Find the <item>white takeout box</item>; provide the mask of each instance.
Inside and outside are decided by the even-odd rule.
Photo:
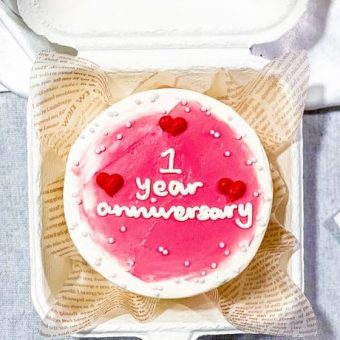
[[[207,1],[193,0],[100,0],[18,0],[21,15],[31,28],[39,34],[46,36],[50,41],[75,48],[79,56],[92,60],[108,71],[131,71],[222,67],[235,68],[261,68],[268,62],[262,58],[251,55],[249,48],[256,43],[275,40],[295,25],[307,6],[307,0],[240,0],[236,1],[214,0]],[[194,339],[206,334],[228,334],[241,332],[225,321],[218,309],[207,299],[197,298],[193,300],[192,309],[179,306],[167,310],[153,321],[141,324],[126,314],[107,321],[87,332],[80,332],[76,336],[90,337],[133,336],[145,339]],[[28,165],[31,259],[32,298],[37,311],[42,318],[49,309],[50,288],[54,281],[58,281],[58,265],[44,267],[45,259],[41,247],[41,200],[40,175],[41,155],[39,149],[39,142],[34,131],[29,102],[28,109]],[[289,273],[294,282],[303,290],[303,208],[302,163],[302,128],[296,142],[278,158],[282,173],[290,191],[290,197],[286,212],[285,223],[301,243],[301,248],[292,257],[289,267]]]

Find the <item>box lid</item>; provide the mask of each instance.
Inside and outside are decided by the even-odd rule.
[[[19,11],[26,23],[36,32],[47,37],[50,41],[75,48],[79,51],[84,50],[118,50],[127,49],[131,50],[146,49],[191,49],[248,48],[255,43],[272,41],[278,38],[295,25],[307,6],[307,0],[240,0],[236,1],[216,0],[203,1],[199,0],[103,0],[99,1],[91,0],[18,0]]]

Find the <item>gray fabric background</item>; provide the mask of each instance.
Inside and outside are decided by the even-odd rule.
[[[304,119],[304,182],[305,204],[305,272],[306,294],[312,303],[319,319],[320,332],[318,339],[340,339],[340,269],[339,265],[340,255],[340,228],[333,221],[333,217],[340,209],[340,140],[339,136],[340,122],[340,107],[306,113]],[[0,97],[0,336],[0,340],[33,339],[42,339],[39,334],[39,318],[34,310],[30,295],[30,272],[27,200],[26,100],[10,93],[2,93]],[[203,337],[205,340],[230,339],[246,340],[255,339],[284,339],[257,335]]]

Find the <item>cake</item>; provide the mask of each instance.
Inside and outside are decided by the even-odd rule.
[[[67,162],[64,186],[64,209],[70,236],[83,258],[97,271],[116,285],[138,294],[163,298],[180,298],[196,295],[215,288],[237,276],[253,259],[263,239],[270,217],[272,200],[272,180],[268,161],[262,145],[255,132],[233,109],[221,102],[205,95],[191,91],[179,89],[160,89],[135,94],[113,105],[99,116],[84,130],[71,148]]]

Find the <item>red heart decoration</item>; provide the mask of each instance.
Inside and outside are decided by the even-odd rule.
[[[170,132],[172,126],[173,120],[173,118],[169,115],[168,115],[161,117],[159,120],[159,125],[163,131]]]
[[[221,178],[218,182],[218,188],[220,192],[224,195],[228,196],[229,194],[230,187],[232,186],[233,182],[230,178]]]
[[[103,173],[99,173],[96,177],[96,182],[106,193],[108,195],[111,197],[115,194],[122,188],[124,184],[124,180],[122,176],[118,174],[114,174],[110,175],[108,173],[102,172]]]
[[[174,136],[176,136],[180,134],[186,130],[187,128],[187,122],[183,117],[179,117],[173,118],[169,115],[160,118],[159,123],[159,124],[163,131],[167,132]]]
[[[234,201],[239,198],[242,197],[246,190],[246,185],[243,181],[239,181],[239,180],[234,182],[229,178],[222,178],[218,181],[217,185],[220,192],[224,195],[229,197],[231,201]]]

